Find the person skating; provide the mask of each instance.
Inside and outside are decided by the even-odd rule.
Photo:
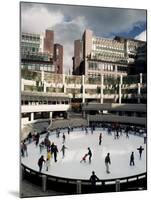
[[[89,163],[91,163],[92,153],[91,149],[88,147],[88,153],[87,153],[89,157]]]
[[[66,139],[64,132],[62,137],[63,139],[63,143],[65,143],[65,139]]]
[[[45,145],[43,140],[39,145],[40,153],[41,153],[44,148]]]
[[[23,147],[24,153],[27,157],[28,156],[27,147],[26,143],[24,141],[23,143]]]
[[[53,154],[54,152],[54,161],[57,162],[57,156],[58,150],[57,145],[54,145]]]
[[[39,143],[40,134],[38,132],[35,136],[35,145],[37,146]]]
[[[23,143],[21,143],[21,156],[24,157],[24,150]]]
[[[133,165],[134,166],[135,165],[134,158],[134,152],[132,152],[130,156],[130,166]]]
[[[144,147],[143,149],[141,145],[140,147],[136,149],[139,151],[140,158],[141,160],[142,153],[144,149]]]
[[[39,159],[38,161],[39,171],[40,173],[42,170],[43,162],[45,162],[43,154]]]
[[[86,162],[86,158],[88,155],[89,154],[85,154],[82,158],[80,162],[80,163],[84,162],[85,163]]]
[[[50,166],[50,161],[52,156],[50,151],[47,152],[46,166],[46,171],[48,171]]]
[[[102,133],[100,133],[99,138],[99,145],[101,145],[102,141]]]
[[[65,154],[65,149],[69,149],[63,144],[61,149],[62,153],[62,158],[64,158]]]
[[[106,172],[109,173],[110,173],[109,168],[109,164],[111,164],[110,155],[110,153],[107,153],[107,157],[106,155],[105,160]]]

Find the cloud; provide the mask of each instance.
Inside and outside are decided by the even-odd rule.
[[[49,4],[27,3],[21,3],[21,31],[28,32],[41,33],[45,31],[45,29],[49,27],[50,29],[54,30],[55,36],[55,42],[63,45],[64,49],[64,72],[67,73],[70,69],[72,72],[72,61],[74,46],[74,40],[82,38],[82,35],[85,29],[92,29],[96,36],[103,37],[110,37],[117,33],[126,31],[129,32],[133,29],[134,26],[138,26],[142,23],[146,23],[146,10],[124,9],[114,8],[94,7],[65,5]]]
[[[46,28],[54,26],[56,24],[62,23],[64,18],[64,15],[59,11],[56,12],[56,11],[49,12],[46,8],[38,4],[36,6],[36,3],[33,7],[29,7],[29,9],[26,8],[25,11],[23,7],[21,7],[21,27],[22,31],[28,32],[39,33],[43,32]]]
[[[146,30],[140,33],[140,34],[135,37],[135,39],[139,40],[146,41]]]

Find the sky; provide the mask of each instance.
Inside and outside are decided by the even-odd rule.
[[[74,48],[74,40],[83,38],[81,37],[85,29],[92,29],[94,36],[112,38],[117,35],[125,37],[134,38],[140,40],[146,41],[146,10],[113,8],[80,6],[64,5],[36,3],[29,3],[21,2],[21,31],[24,32],[36,33],[43,34],[47,28],[54,30],[54,42],[62,44],[64,48],[64,73],[72,72],[72,60]]]

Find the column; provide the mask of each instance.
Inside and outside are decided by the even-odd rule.
[[[31,116],[31,121],[30,119],[31,122],[34,121],[34,113],[32,111]]]
[[[121,74],[120,78],[119,89],[119,104],[121,104],[121,96],[122,98],[121,88],[123,81],[123,76]]]
[[[116,189],[115,187],[116,191],[116,192],[120,192],[120,180],[118,178],[116,181]]]
[[[142,80],[142,73],[140,73],[140,83],[141,85],[143,81]]]
[[[47,86],[46,88],[46,83],[44,79],[43,84],[43,92],[44,92],[48,91],[46,90]]]
[[[62,74],[63,78],[63,92],[66,93],[66,85],[65,78],[65,74]]]
[[[44,80],[44,71],[42,69],[41,74],[41,81],[43,84]]]
[[[81,194],[81,181],[77,181],[77,194]]]
[[[137,91],[138,98],[137,96],[138,103],[140,103],[140,99],[141,89],[141,85],[142,84],[138,83],[138,93]]]
[[[101,104],[103,104],[103,93],[104,81],[104,75],[101,75]]]
[[[42,191],[45,192],[46,192],[47,179],[46,175],[42,175]]]
[[[21,79],[21,91],[24,91],[24,79]]]
[[[85,77],[86,76],[82,75],[82,103],[85,103]]]

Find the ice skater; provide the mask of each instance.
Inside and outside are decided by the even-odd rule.
[[[63,139],[63,143],[65,143],[66,138],[64,132],[62,138]]]
[[[88,155],[89,154],[85,154],[82,158],[80,162],[80,163],[84,162],[85,163],[86,162],[86,158]]]
[[[21,156],[24,157],[24,152],[23,143],[21,143]]]
[[[70,125],[68,128],[68,136],[70,133]]]
[[[91,149],[88,147],[88,153],[87,153],[89,157],[89,163],[91,163],[92,153]]]
[[[141,160],[142,153],[144,149],[144,147],[143,149],[141,145],[140,147],[136,149],[139,151],[140,158]]]
[[[57,162],[57,156],[58,150],[57,145],[54,145],[53,154],[54,152],[54,161]]]
[[[130,166],[133,165],[134,166],[135,165],[134,158],[134,152],[132,152],[130,156]]]
[[[39,145],[40,153],[42,153],[42,149],[43,150],[45,146],[44,141],[42,141]]]
[[[39,143],[40,134],[38,132],[35,136],[35,145],[37,146]]]
[[[24,156],[25,154],[27,158],[28,155],[27,146],[25,142],[23,142],[23,144]]]
[[[101,145],[102,141],[102,133],[100,133],[99,138],[99,145]]]
[[[45,162],[43,154],[39,159],[38,161],[39,171],[40,173],[42,170],[43,162]]]
[[[65,149],[69,149],[63,144],[61,149],[62,153],[62,158],[66,157],[65,156]]]
[[[48,171],[50,166],[51,157],[52,157],[50,149],[47,153],[47,158],[45,163],[46,165],[46,171]]]
[[[110,153],[107,153],[107,156],[105,158],[105,163],[106,169],[106,173],[110,173],[109,168],[109,164],[111,164],[110,155]]]

